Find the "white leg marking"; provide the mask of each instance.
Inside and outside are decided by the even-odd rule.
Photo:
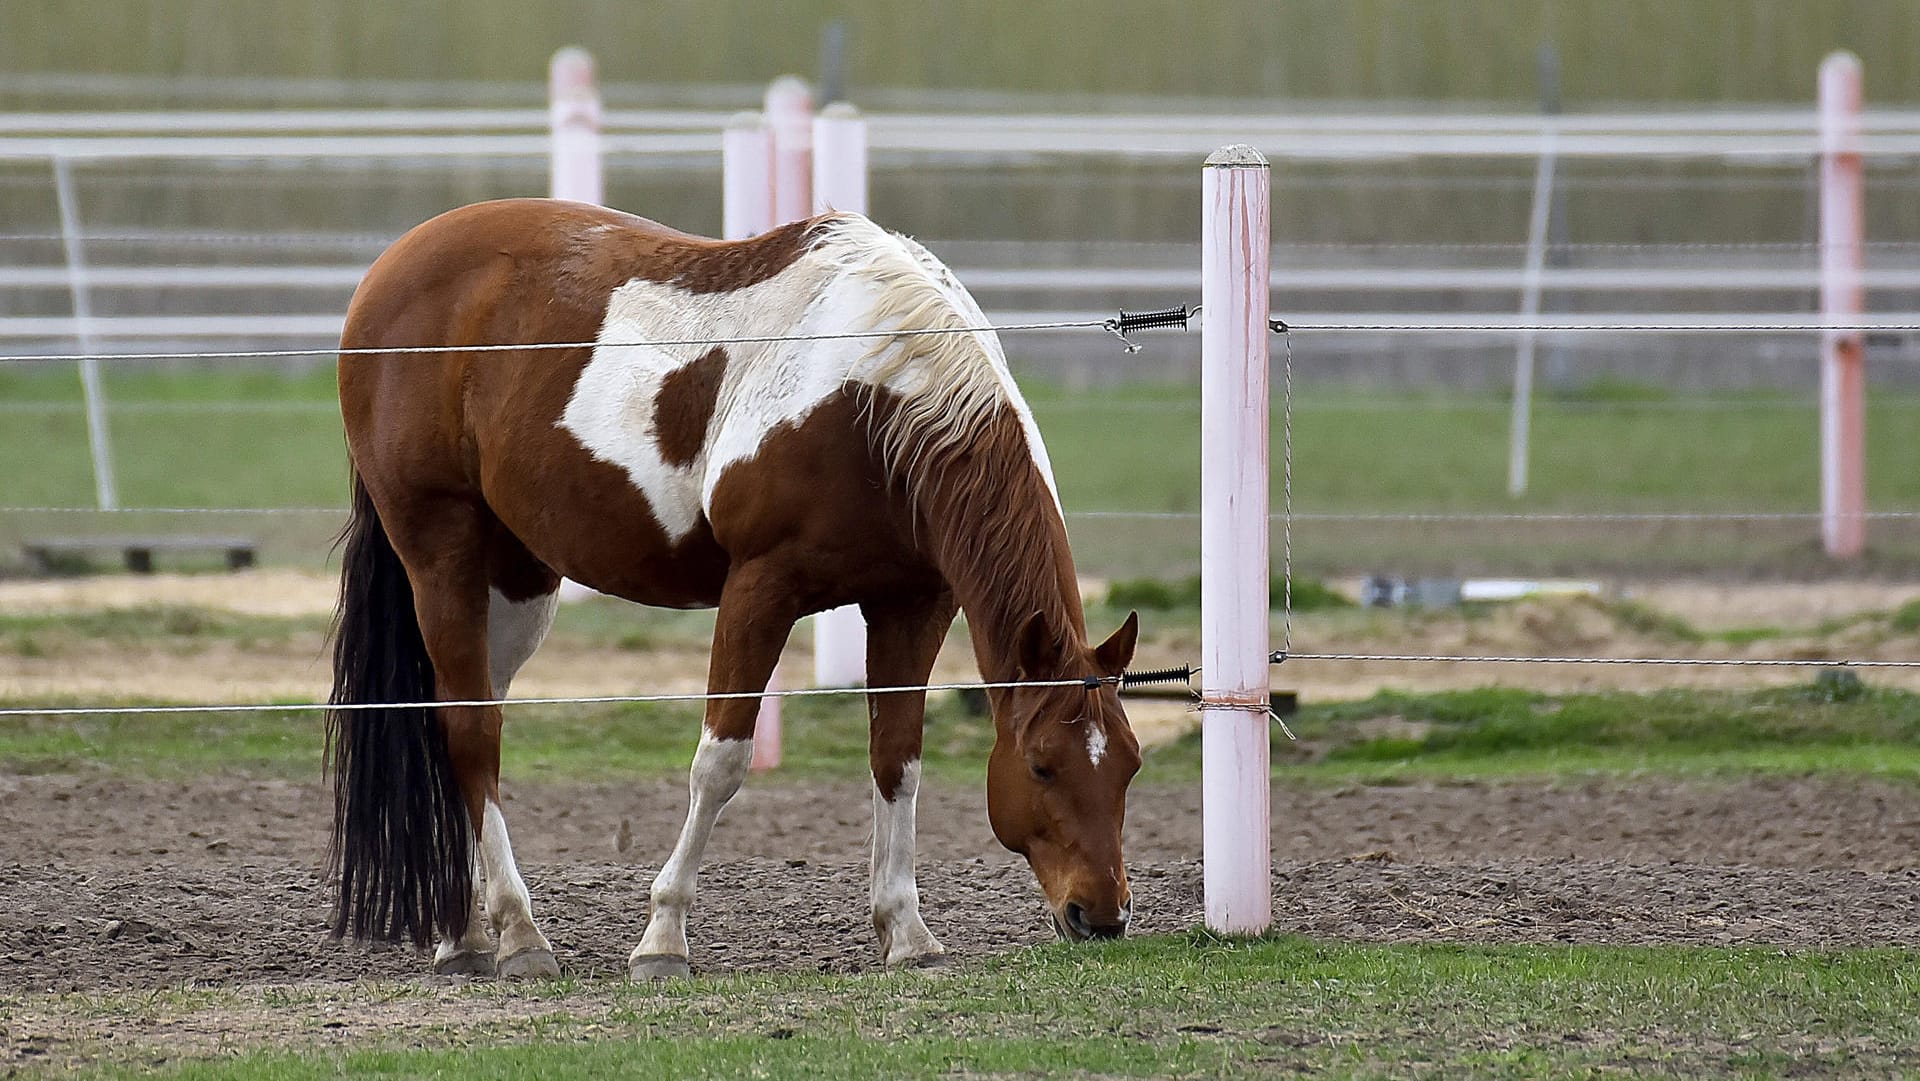
[[[752,740],[717,740],[704,731],[689,774],[690,806],[688,816],[673,852],[651,886],[651,914],[642,938],[630,957],[631,962],[648,955],[689,956],[684,922],[695,895],[698,872],[704,849],[722,809],[738,790],[747,773],[752,754]]]
[[[539,647],[552,624],[559,594],[557,589],[551,593],[519,602],[509,601],[497,590],[490,590],[488,616],[489,670],[494,695],[504,697],[514,676]]]
[[[925,925],[919,911],[919,897],[914,867],[916,840],[916,807],[921,768],[918,760],[906,764],[900,786],[891,801],[883,797],[877,784],[874,789],[874,833],[870,901],[873,924],[880,941],[884,963],[891,967],[942,954],[944,950]]]
[[[549,942],[536,927],[532,919],[530,895],[514,860],[503,815],[495,803],[488,801],[484,812],[480,852],[486,868],[486,906],[490,923],[499,937],[499,957],[506,958],[530,948],[551,950]]]

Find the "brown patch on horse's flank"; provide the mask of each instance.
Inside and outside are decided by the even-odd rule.
[[[670,373],[663,381],[655,401],[655,427],[662,461],[676,468],[686,468],[696,460],[703,446],[728,358],[724,348],[715,346],[695,361]]]

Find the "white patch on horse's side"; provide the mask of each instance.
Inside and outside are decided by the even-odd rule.
[[[701,452],[684,469],[665,462],[654,423],[656,398],[666,377],[705,354],[708,345],[660,346],[625,344],[648,341],[815,335],[928,326],[977,326],[986,322],[978,307],[938,261],[918,245],[855,215],[840,215],[823,226],[813,247],[778,274],[735,291],[699,293],[668,282],[632,280],[614,290],[594,348],[559,421],[593,456],[624,469],[671,540],[683,539],[711,507],[713,493],[728,467],[755,457],[774,430],[797,425],[850,381],[886,388],[902,399],[912,420],[933,431],[913,430],[907,440],[956,441],[1003,404],[1015,409],[1035,462],[1059,506],[1051,467],[1031,414],[1014,384],[998,341],[991,333],[726,344],[727,359]]]
[[[1103,728],[1096,722],[1089,719],[1087,726],[1087,748],[1089,760],[1092,766],[1097,768],[1105,756],[1107,748],[1107,736]]]

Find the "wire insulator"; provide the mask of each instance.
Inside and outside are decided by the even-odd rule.
[[[1127,353],[1137,353],[1141,347],[1128,336],[1131,332],[1144,329],[1173,328],[1186,330],[1191,313],[1184,304],[1176,308],[1153,312],[1135,313],[1121,311],[1117,317],[1106,321],[1103,327],[1123,342]]]
[[[1135,330],[1175,327],[1183,330],[1187,329],[1190,312],[1182,305],[1173,309],[1138,313],[1129,313],[1123,310],[1113,324],[1115,330],[1123,334]]]
[[[1139,671],[1129,671],[1122,674],[1120,684],[1122,689],[1140,684],[1166,682],[1189,682],[1193,670],[1188,664],[1174,667]]]

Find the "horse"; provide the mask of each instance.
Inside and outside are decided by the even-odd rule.
[[[628,962],[634,980],[688,975],[686,923],[708,835],[747,773],[759,701],[796,619],[857,603],[868,627],[868,687],[923,686],[957,610],[966,614],[977,665],[988,683],[1035,684],[989,690],[995,740],[987,765],[989,823],[999,842],[1028,860],[1060,937],[1081,940],[1122,935],[1132,912],[1121,841],[1127,789],[1142,759],[1115,687],[1135,651],[1137,613],[1099,645],[1089,643],[1061,506],[1042,438],[975,301],[929,251],[857,214],[827,213],[736,242],[705,239],[597,205],[518,198],[456,208],[412,229],[374,261],[349,304],[337,374],[353,486],[335,627],[333,703],[393,707],[331,711],[327,747],[335,794],[329,873],[337,887],[334,936],[432,944],[435,972],[554,978],[560,970],[513,857],[498,787],[503,711],[496,705],[441,705],[499,700],[550,629],[562,576],[642,605],[717,608],[707,684],[707,699],[684,827],[650,889],[649,921]],[[882,960],[889,968],[938,962],[945,950],[921,917],[913,857],[925,693],[869,693],[873,831],[870,908]],[[564,349],[459,348],[581,342]],[[430,347],[393,356],[355,351]]]

